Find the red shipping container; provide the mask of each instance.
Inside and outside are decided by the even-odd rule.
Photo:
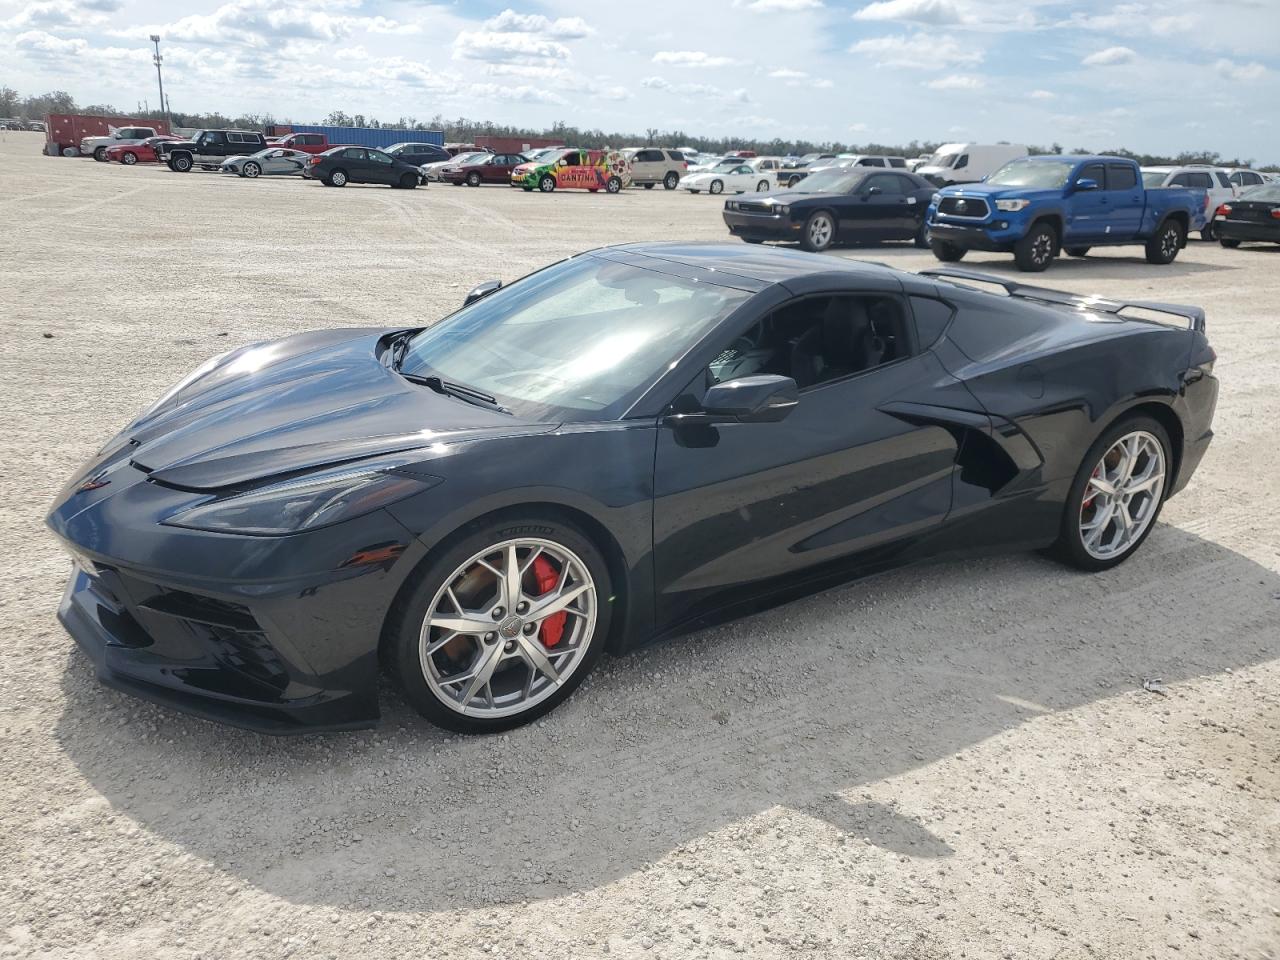
[[[77,148],[84,137],[108,136],[112,129],[129,126],[154,128],[158,135],[170,135],[170,127],[165,121],[124,117],[103,117],[99,116],[50,114],[45,116],[46,136],[45,154],[58,157],[67,148]]]
[[[549,147],[565,146],[563,139],[559,138],[482,136],[474,138],[474,143],[481,148],[487,148],[495,153],[521,153]]]

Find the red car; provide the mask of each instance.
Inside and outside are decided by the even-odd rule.
[[[152,137],[135,144],[117,145],[107,148],[106,155],[108,161],[117,161],[126,165],[132,165],[141,162],[158,162],[155,146],[158,142],[178,140],[182,138],[166,135]]]
[[[529,161],[522,154],[512,153],[510,154],[492,154],[465,164],[444,166],[440,172],[440,179],[458,185],[479,186],[483,183],[509,184],[512,170],[518,165]]]

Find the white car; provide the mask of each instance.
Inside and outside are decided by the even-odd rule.
[[[421,176],[423,181],[441,181],[441,174],[445,167],[460,166],[481,160],[490,155],[487,151],[460,154],[447,160],[423,164],[419,168]]]
[[[772,188],[772,180],[770,174],[754,169],[747,161],[737,165],[720,167],[709,171],[687,175],[680,180],[679,187],[695,194],[704,191],[714,195],[727,191],[735,193],[756,192],[766,192]]]
[[[126,127],[122,128],[109,128],[112,132],[106,137],[84,137],[79,144],[79,152],[81,156],[91,156],[99,162],[107,162],[106,152],[109,147],[117,145],[135,145],[151,137],[157,136],[157,131],[149,127]]]
[[[1233,199],[1237,192],[1224,168],[1201,164],[1192,164],[1183,166],[1145,166],[1141,168],[1143,186],[1148,189],[1164,187],[1187,187],[1206,190],[1206,200],[1201,219],[1192,225],[1192,229],[1198,229],[1203,240],[1209,241],[1214,239],[1213,216],[1219,205]]]

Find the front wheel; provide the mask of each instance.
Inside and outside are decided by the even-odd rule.
[[[928,222],[923,218],[913,240],[914,246],[921,248],[929,248],[930,244],[929,237]]]
[[[570,695],[601,657],[610,622],[612,589],[607,566],[595,544],[577,528],[559,520],[514,517],[480,524],[420,568],[412,585],[392,609],[387,665],[413,706],[432,723],[465,733],[495,732],[528,723],[551,710]]]
[[[829,248],[834,240],[836,231],[834,219],[831,214],[826,211],[817,211],[808,218],[802,230],[801,237],[801,245],[803,249],[813,252],[820,252]]]
[[[180,154],[171,158],[168,163],[171,170],[178,172],[189,172],[192,168],[193,164],[192,160],[188,155]]]
[[[1064,562],[1084,570],[1099,571],[1114,567],[1133,554],[1152,530],[1161,509],[1167,484],[1171,449],[1167,432],[1160,423],[1149,417],[1129,417],[1112,426],[1099,437],[1086,454],[1067,496],[1059,538],[1050,551]]]
[[[671,171],[664,177],[663,184],[665,190],[673,190],[677,188],[680,178],[678,173]]]
[[[108,162],[107,151],[106,147],[97,147],[93,153],[93,159],[98,162]]]
[[[643,184],[644,189],[649,190],[654,189],[655,183],[650,182]]]
[[[929,245],[936,259],[943,262],[959,262],[965,255],[967,250],[952,243],[943,240],[931,239]]]
[[[1163,223],[1152,238],[1147,241],[1145,248],[1146,258],[1149,263],[1161,265],[1166,265],[1173,262],[1184,242],[1184,235],[1181,225],[1175,221],[1170,220]]]
[[[398,185],[402,189],[415,189],[418,185],[418,177],[410,173],[405,173],[400,179]]]
[[[481,184],[481,177],[478,172],[474,172],[469,173],[466,179],[467,185],[474,188],[478,188]]]
[[[138,159],[135,153],[126,150],[121,157],[121,163],[125,165],[132,165],[136,164]]]
[[[1047,269],[1056,253],[1057,243],[1057,234],[1050,225],[1042,223],[1033,226],[1030,231],[1015,243],[1014,252],[1015,263],[1019,270],[1026,272],[1041,272]]]
[[[260,165],[252,161],[244,163],[243,171],[243,175],[248,178],[256,178],[260,176],[262,172]]]
[[[539,181],[538,187],[541,192],[548,193],[553,192],[556,187],[555,178],[548,174],[543,176]]]
[[[721,180],[717,179],[711,182],[709,186],[709,193],[714,194],[719,194],[723,192],[724,188],[724,184]]]
[[[1238,248],[1242,242],[1238,239],[1224,238],[1219,238],[1219,243],[1223,248],[1232,249]]]

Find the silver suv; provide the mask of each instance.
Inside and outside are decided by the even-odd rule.
[[[634,185],[643,185],[645,189],[651,189],[660,182],[666,190],[675,190],[688,165],[683,154],[676,150],[650,147],[629,149],[622,151],[630,163]]]

